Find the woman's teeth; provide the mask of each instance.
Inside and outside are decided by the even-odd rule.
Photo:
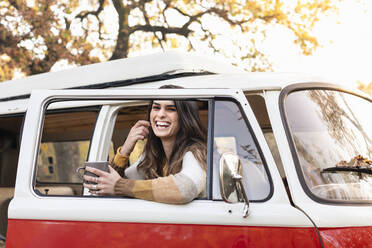
[[[167,122],[158,121],[157,123],[156,121],[156,126],[162,128],[166,128],[170,126],[171,125]]]

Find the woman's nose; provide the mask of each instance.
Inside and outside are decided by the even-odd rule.
[[[158,114],[160,117],[164,117],[166,114],[166,112],[164,108],[161,108],[158,113]]]

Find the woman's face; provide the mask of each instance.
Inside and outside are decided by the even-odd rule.
[[[151,126],[155,135],[161,139],[175,139],[176,136],[179,130],[179,122],[178,115],[174,101],[164,100],[157,100],[153,102],[152,107],[150,114],[150,118]]]

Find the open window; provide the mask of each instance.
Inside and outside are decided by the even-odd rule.
[[[41,134],[41,139],[37,161],[34,189],[36,193],[45,196],[82,196],[91,195],[82,188],[82,180],[76,175],[76,168],[83,166],[86,161],[111,161],[116,151],[124,142],[131,128],[137,121],[146,119],[150,103],[157,98],[113,99],[97,99],[91,98],[83,101],[78,99],[68,100],[63,99],[59,102],[55,100],[46,108]],[[243,164],[244,184],[250,200],[258,202],[268,200],[272,193],[272,186],[270,176],[264,159],[249,123],[239,104],[235,100],[226,98],[219,100],[218,98],[208,97],[202,99],[189,97],[183,101],[192,101],[196,103],[201,121],[208,134],[207,171],[206,200],[222,200],[219,191],[220,187],[218,178],[219,168],[219,158],[224,152],[229,151],[236,153],[240,158]],[[129,165],[134,163],[139,156],[130,154]]]
[[[116,119],[111,140],[112,145],[115,152],[119,147],[119,146],[123,145],[128,134],[133,125],[139,120],[146,120],[149,109],[149,105],[151,101],[137,101],[133,103],[128,103],[123,106],[117,107],[114,113],[115,113]],[[198,113],[203,125],[205,129],[207,129],[208,123],[208,101],[204,100],[194,101],[198,106]],[[134,164],[137,155],[133,154],[130,158],[129,164]],[[113,152],[109,153],[110,161],[113,157]]]
[[[38,194],[45,195],[82,195],[81,181],[75,172],[78,167],[83,165],[87,158],[90,144],[99,110],[100,107],[94,106],[93,107],[54,109],[47,110],[44,119],[44,123],[37,161],[37,171],[35,181],[35,190]]]

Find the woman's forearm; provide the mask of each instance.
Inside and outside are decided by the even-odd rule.
[[[187,203],[198,197],[201,193],[201,189],[205,187],[204,185],[196,185],[194,181],[186,175],[179,173],[178,174],[165,177],[162,177],[150,180],[138,180],[126,179],[122,178],[116,182],[114,190],[116,195],[126,196],[133,197],[146,200],[174,204],[182,204]],[[201,180],[204,182],[206,180]]]
[[[153,201],[165,203],[180,204],[188,203],[189,202],[205,193],[206,178],[206,174],[197,161],[191,152],[185,154],[183,161],[182,169],[179,173],[165,177],[161,177],[149,180],[133,180],[135,179],[139,179],[138,173],[136,166],[127,168],[126,172],[127,176],[132,179],[121,179],[116,182],[114,190],[116,195],[126,196]]]

